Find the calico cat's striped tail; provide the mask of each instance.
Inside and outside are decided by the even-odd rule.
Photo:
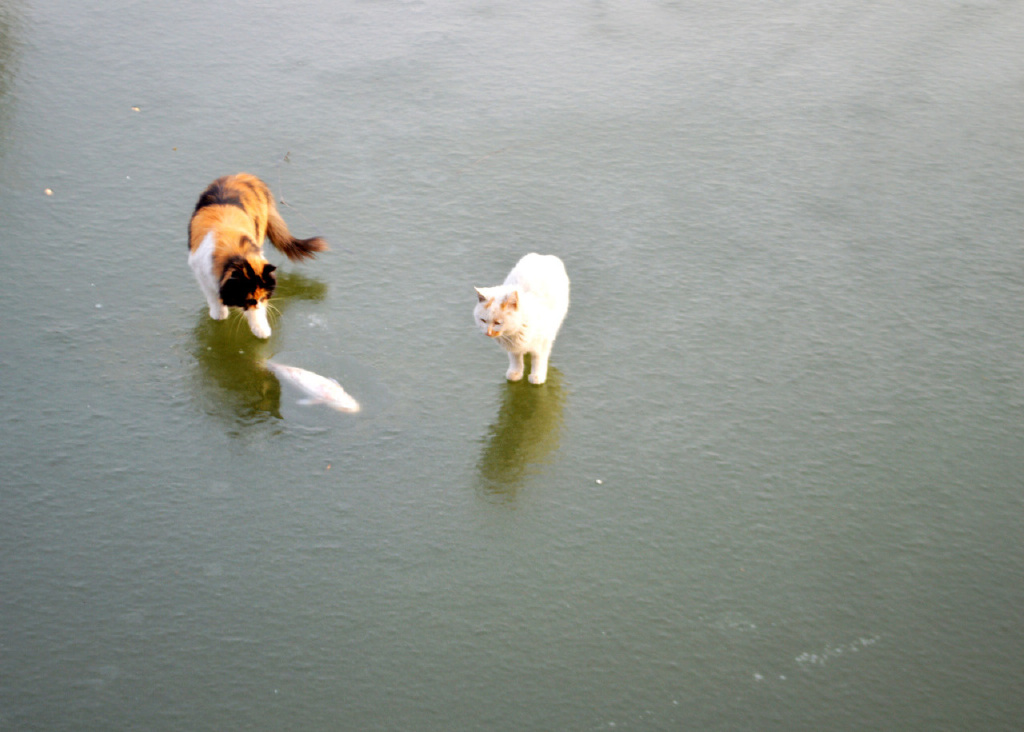
[[[268,215],[267,235],[273,245],[277,249],[291,260],[296,261],[314,257],[315,253],[329,250],[327,242],[319,236],[306,239],[298,239],[292,236],[272,200]]]

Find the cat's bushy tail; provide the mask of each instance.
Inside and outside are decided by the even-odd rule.
[[[267,235],[273,245],[277,249],[291,260],[296,261],[311,258],[318,252],[327,251],[328,247],[327,242],[319,236],[306,239],[298,239],[292,236],[285,222],[274,205],[272,203],[268,217]]]

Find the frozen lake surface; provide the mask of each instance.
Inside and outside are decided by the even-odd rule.
[[[1024,4],[1007,2],[781,3],[580,2],[545,8],[498,2],[75,3],[29,0],[0,4],[0,203],[5,271],[0,329],[0,729],[197,730],[1018,729],[1024,714],[1024,240]],[[258,342],[237,317],[214,323],[186,263],[186,224],[199,193],[213,178],[241,170],[264,177],[297,236],[324,235],[333,251],[298,266],[269,251],[281,274],[273,337]],[[572,302],[543,387],[505,383],[506,356],[473,327],[474,286],[496,285],[527,251],[560,255],[572,281]],[[269,357],[336,378],[365,408],[357,415],[303,406],[259,364]]]

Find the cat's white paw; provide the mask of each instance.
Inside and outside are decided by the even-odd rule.
[[[271,329],[265,313],[262,309],[245,310],[245,315],[254,336],[261,339],[266,339],[270,337],[271,333]]]
[[[223,320],[227,318],[229,314],[229,308],[221,304],[219,305],[210,307],[210,317],[215,320]]]
[[[523,374],[522,370],[517,370],[509,369],[506,373],[507,380],[512,381],[517,381],[522,380]]]
[[[528,378],[530,383],[534,384],[539,385],[544,383],[546,379],[546,374],[543,375],[535,373],[531,373]]]
[[[266,339],[270,337],[272,332],[269,324],[265,321],[261,323],[259,322],[254,322],[250,321],[250,329],[254,336],[261,339]]]

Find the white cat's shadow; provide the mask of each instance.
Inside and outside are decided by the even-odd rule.
[[[549,462],[559,446],[566,395],[558,368],[550,367],[545,385],[537,386],[524,380],[502,384],[502,402],[495,420],[489,427],[477,465],[478,493],[487,501],[497,503],[514,503],[527,480]]]

